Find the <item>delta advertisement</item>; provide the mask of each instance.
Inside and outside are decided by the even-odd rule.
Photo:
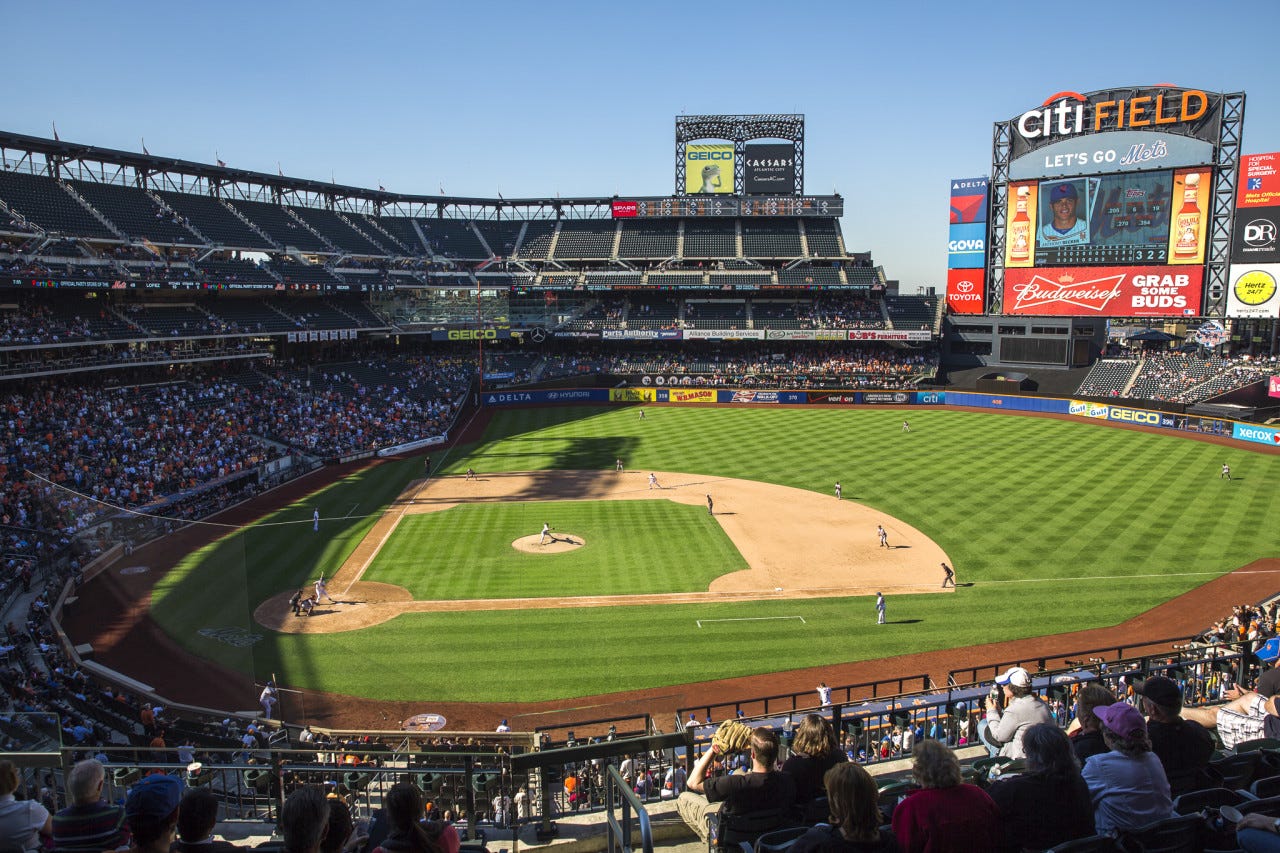
[[[1065,267],[1049,269],[1008,269],[1005,273],[1003,307],[1007,314],[1035,316],[1169,317],[1195,316],[1199,311],[1204,268],[1159,266]]]
[[[1280,152],[1241,156],[1237,200],[1237,208],[1271,207],[1280,206]]]
[[[746,144],[744,155],[745,177],[745,192],[750,194],[791,195],[795,193],[795,151],[793,143]]]
[[[988,188],[989,180],[986,176],[967,179],[955,179],[951,180],[950,221],[952,225],[983,223],[987,222],[988,198]]]
[[[948,308],[953,314],[982,314],[984,310],[985,286],[985,269],[952,269],[948,270],[946,295]]]
[[[687,144],[685,154],[685,164],[686,168],[685,187],[686,194],[731,194],[735,192],[734,181],[734,144]]]
[[[516,391],[488,392],[481,395],[482,404],[494,406],[519,405],[533,405],[555,403],[609,402],[610,398],[609,389],[564,389],[566,390],[536,391]]]
[[[1235,318],[1280,318],[1280,294],[1277,289],[1280,278],[1280,264],[1233,264],[1229,270],[1230,284],[1228,289],[1227,316]]]

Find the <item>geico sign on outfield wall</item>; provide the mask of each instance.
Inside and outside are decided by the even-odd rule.
[[[1161,426],[1161,417],[1159,413],[1149,411],[1132,409],[1110,406],[1107,411],[1107,420],[1153,426]]]
[[[1004,290],[1004,312],[1011,314],[1024,315],[1133,317],[1144,316],[1193,316],[1199,313],[1204,268],[1159,266],[1136,267],[1101,266],[1033,269],[1006,269]]]
[[[1197,89],[1181,89],[1169,87],[1100,90],[1084,94],[1072,91],[1063,91],[1050,96],[1038,107],[1027,111],[1009,122],[1014,158],[1057,140],[1089,134],[1119,131],[1168,131],[1212,142],[1216,142],[1221,110],[1221,95]]]
[[[511,333],[509,329],[452,329],[433,331],[431,337],[432,341],[462,341],[503,340],[511,338]]]

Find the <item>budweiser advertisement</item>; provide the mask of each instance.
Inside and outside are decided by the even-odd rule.
[[[984,269],[948,269],[946,297],[948,307],[953,314],[984,314],[985,273]]]
[[[1162,266],[1099,266],[1095,267],[1064,267],[1048,269],[1006,269],[1002,308],[1005,314],[1023,315],[1132,317],[1171,317],[1194,316],[1200,314],[1203,268]]]

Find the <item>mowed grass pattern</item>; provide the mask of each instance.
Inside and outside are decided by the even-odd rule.
[[[663,593],[705,590],[715,577],[748,567],[726,534],[702,507],[676,504],[665,500],[488,503],[458,506],[445,511],[404,517],[365,574],[363,579],[401,585],[420,600],[472,599]],[[513,549],[511,541],[540,532],[543,519],[554,526],[553,535],[571,535],[584,546],[567,553],[530,555]]]
[[[1249,561],[1280,554],[1280,534],[1272,522],[1280,508],[1280,457],[1180,438],[1073,421],[947,410],[688,409],[650,406],[643,422],[633,409],[539,409],[498,413],[480,445],[432,455],[446,473],[610,468],[620,456],[631,470],[653,469],[753,479],[829,493],[838,478],[847,498],[866,503],[924,531],[950,554],[963,587],[955,593],[890,597],[888,626],[876,627],[871,598],[642,607],[524,609],[470,613],[409,614],[359,632],[309,636],[272,634],[251,622],[252,608],[264,598],[340,565],[375,519],[330,517],[384,505],[421,470],[417,460],[387,465],[340,483],[268,520],[299,520],[298,526],[249,528],[184,561],[155,590],[155,616],[178,641],[195,652],[262,677],[274,671],[289,684],[371,697],[508,702],[542,700],[687,683],[1113,625]],[[243,649],[198,634],[203,627],[241,627],[262,639]],[[681,552],[683,546],[649,530],[643,552]],[[312,504],[326,517],[319,535],[309,529]],[[705,620],[793,616],[805,618],[719,623]],[[1223,461],[1240,477],[1231,483],[1217,479]],[[471,558],[458,555],[451,574],[466,574]],[[454,537],[433,537],[426,547],[453,547]],[[449,665],[425,665],[423,655]],[[904,416],[914,432],[900,432]]]

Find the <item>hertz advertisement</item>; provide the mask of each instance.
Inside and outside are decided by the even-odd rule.
[[[720,144],[690,144],[686,146],[685,159],[686,170],[685,189],[686,194],[734,194],[734,145],[730,143]]]

